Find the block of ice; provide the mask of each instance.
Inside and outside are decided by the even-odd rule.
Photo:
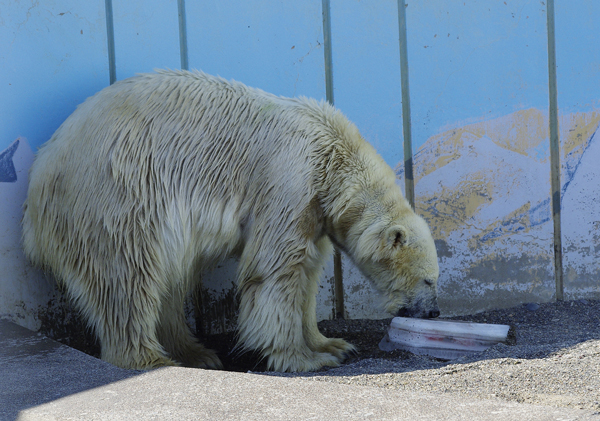
[[[402,349],[418,354],[427,355],[446,360],[453,359],[472,352],[481,352],[493,345],[506,341],[510,327],[508,325],[488,324],[445,320],[423,319],[396,317],[392,321],[387,333],[379,345],[380,349],[387,351]]]

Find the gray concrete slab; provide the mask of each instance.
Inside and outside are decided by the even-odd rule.
[[[0,420],[15,420],[20,411],[120,380],[137,375],[139,372],[120,369],[86,354],[56,342],[6,320],[0,320]]]
[[[0,321],[0,416],[2,420],[270,420],[395,420],[418,419],[455,420],[600,420],[598,416],[586,411],[512,403],[499,400],[478,400],[461,398],[451,394],[435,395],[289,378],[282,378],[250,373],[239,373],[171,367],[145,372],[122,370],[6,321]]]

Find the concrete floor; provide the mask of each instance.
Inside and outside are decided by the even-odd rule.
[[[282,378],[250,373],[240,373],[172,367],[145,372],[121,369],[49,339],[6,320],[0,320],[0,420],[267,420],[405,420],[409,419],[466,420],[599,420],[598,416],[586,411],[511,403],[499,400],[474,400],[458,398],[449,394],[433,395],[287,378]]]

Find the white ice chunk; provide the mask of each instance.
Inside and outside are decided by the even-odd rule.
[[[469,353],[483,351],[491,346],[501,342],[505,342],[510,328],[508,325],[486,324],[468,322],[396,317],[392,321],[388,332],[379,344],[380,349],[387,351],[402,349],[421,355],[428,355],[445,360],[454,359]]]

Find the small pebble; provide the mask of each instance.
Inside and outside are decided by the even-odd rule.
[[[534,311],[538,310],[540,308],[539,304],[535,303],[529,303],[527,304],[526,305],[526,309],[533,312]]]

